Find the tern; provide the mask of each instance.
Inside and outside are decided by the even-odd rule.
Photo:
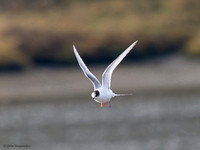
[[[115,94],[111,89],[111,80],[112,74],[114,70],[128,53],[129,53],[136,44],[139,41],[136,41],[132,44],[122,53],[106,68],[102,75],[102,86],[100,83],[98,79],[92,74],[83,61],[76,49],[75,45],[73,45],[73,47],[74,53],[79,65],[83,71],[85,75],[92,83],[94,87],[94,91],[91,94],[92,99],[101,104],[101,107],[103,107],[103,103],[107,103],[107,101],[110,108],[111,106],[110,102],[111,98],[118,96],[131,95],[129,94]]]

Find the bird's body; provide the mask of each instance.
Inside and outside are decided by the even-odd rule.
[[[112,74],[114,70],[123,59],[130,51],[135,45],[138,42],[136,41],[131,45],[120,55],[107,67],[102,75],[102,86],[96,77],[91,73],[81,58],[76,49],[74,45],[73,46],[74,53],[80,66],[83,71],[85,75],[92,83],[94,87],[94,92],[92,92],[91,96],[96,102],[101,103],[101,107],[103,107],[103,103],[109,102],[109,108],[110,106],[110,102],[111,98],[115,97],[116,96],[123,96],[128,94],[115,94],[110,88],[111,84],[111,80]]]
[[[111,99],[112,98],[116,96],[115,92],[114,94],[113,91],[110,89],[106,89],[106,90],[102,88],[96,90],[100,91],[98,92],[102,94],[99,94],[99,96],[95,97],[94,100],[99,103],[105,103],[110,101]],[[94,97],[95,95],[94,96],[92,92],[91,97]]]

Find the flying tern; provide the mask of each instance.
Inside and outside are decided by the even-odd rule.
[[[111,106],[110,101],[112,97],[119,96],[130,95],[128,94],[116,94],[110,89],[111,85],[111,80],[112,74],[114,70],[123,59],[132,49],[136,44],[139,41],[136,41],[132,44],[120,55],[106,68],[102,75],[102,86],[99,81],[90,71],[85,64],[77,51],[75,46],[73,44],[73,48],[75,56],[79,64],[85,75],[92,83],[94,87],[94,91],[91,94],[92,99],[99,103],[101,103],[101,107],[103,107],[103,103],[109,102],[108,103],[110,108]]]

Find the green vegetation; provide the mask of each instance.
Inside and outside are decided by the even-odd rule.
[[[23,68],[35,64],[70,64],[75,62],[72,50],[72,44],[75,44],[82,55],[89,57],[99,55],[92,60],[103,58],[106,54],[109,58],[113,57],[110,51],[115,50],[116,54],[125,48],[135,40],[140,40],[134,53],[139,56],[146,55],[152,53],[164,53],[181,49],[184,54],[195,55],[200,55],[200,32],[199,28],[200,22],[200,12],[199,8],[200,4],[200,0],[170,0],[166,1],[154,0],[150,1],[146,0],[136,1],[138,0],[101,0],[103,1],[91,0],[84,1],[82,0],[69,1],[59,0],[40,0],[32,1],[24,0],[16,1],[10,0],[6,1],[4,0],[0,2],[1,9],[0,18],[0,67],[18,66]]]

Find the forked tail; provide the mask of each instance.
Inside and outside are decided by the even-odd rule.
[[[126,96],[131,95],[133,94],[115,94],[115,96]]]

